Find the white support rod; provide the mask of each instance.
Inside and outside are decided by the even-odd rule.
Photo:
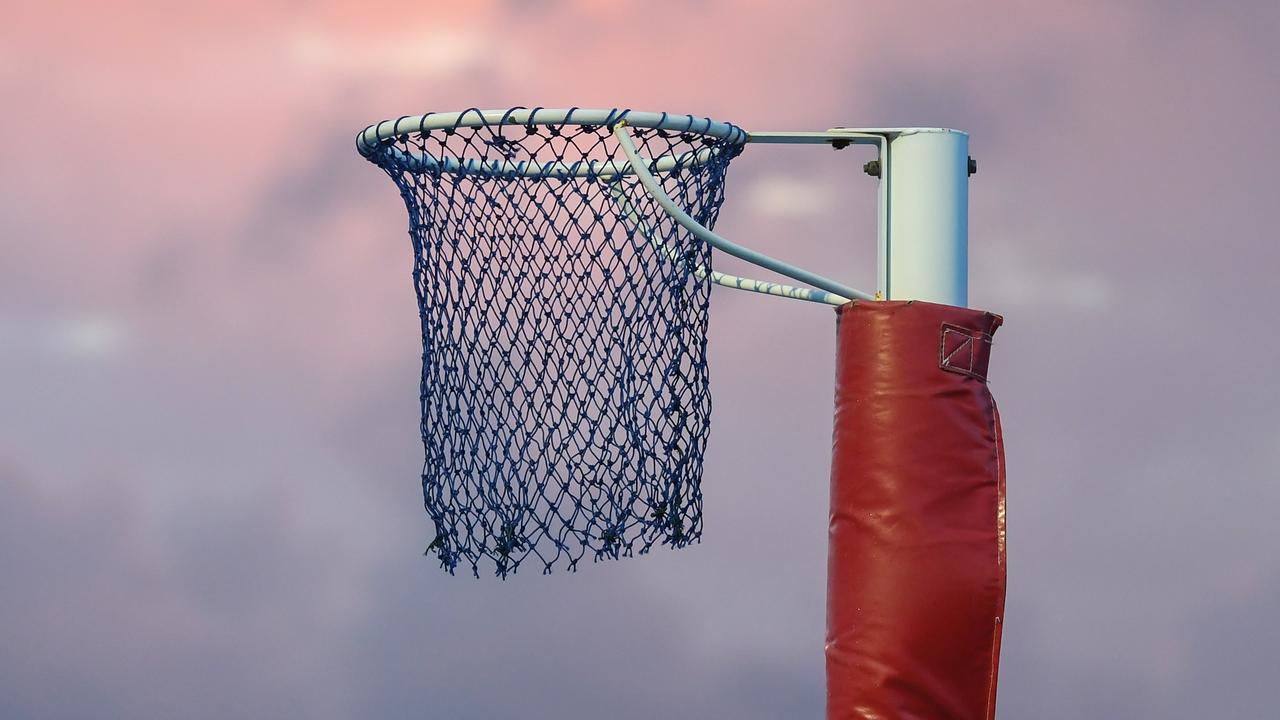
[[[874,296],[731,242],[703,226],[681,209],[661,188],[638,153],[623,121],[614,126],[613,132],[631,164],[637,178],[668,215],[692,233],[715,248],[751,263],[798,281],[846,298],[872,300]]]
[[[746,141],[755,144],[832,144],[838,142],[852,144],[877,144],[885,138],[885,134],[852,129],[833,129],[828,131],[810,132],[749,132]]]
[[[732,275],[713,270],[709,275],[711,282],[728,288],[837,306],[848,304],[848,298],[821,290],[793,286]],[[641,235],[671,260],[689,269],[698,279],[707,279],[708,275],[703,267],[691,264],[674,248],[667,245],[627,199],[620,183],[613,183],[609,190],[627,218],[638,230]]]
[[[967,305],[968,274],[967,261],[968,227],[968,134],[953,130],[929,129],[915,132],[903,131],[890,135],[880,163],[882,212],[879,285],[884,297],[891,300],[920,300],[963,307]]]

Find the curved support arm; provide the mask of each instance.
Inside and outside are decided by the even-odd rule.
[[[710,279],[713,283],[729,288],[839,306],[849,302],[848,298],[820,290],[746,278],[712,270],[709,275],[703,267],[690,263],[675,249],[666,244],[627,198],[620,183],[612,183],[608,189],[626,217],[649,243],[662,252],[673,262],[682,265],[700,279]]]
[[[822,290],[843,299],[874,300],[874,296],[731,242],[703,226],[677,205],[663,190],[640,157],[623,121],[614,126],[613,133],[627,157],[638,180],[669,216],[696,236],[717,249],[756,265]]]

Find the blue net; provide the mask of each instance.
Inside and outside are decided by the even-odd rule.
[[[700,480],[711,409],[706,351],[711,249],[667,216],[632,174],[611,130],[628,113],[614,110],[597,124],[581,124],[573,117],[515,122],[510,111],[498,119],[470,110],[440,129],[428,118],[363,151],[396,182],[408,210],[422,338],[421,429],[425,452],[422,491],[436,534],[428,549],[451,574],[461,564],[477,575],[487,563],[503,578],[528,560],[548,572],[558,566],[573,570],[585,556],[595,561],[646,552],[656,545],[682,547],[698,540],[702,529]],[[663,128],[626,127],[667,193],[701,224],[711,228],[723,198],[724,171],[742,147],[740,134],[727,140],[700,133],[694,119],[682,117]]]

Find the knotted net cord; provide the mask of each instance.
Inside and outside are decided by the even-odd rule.
[[[407,208],[422,336],[421,429],[425,452],[422,486],[435,537],[428,549],[451,574],[461,563],[477,575],[486,558],[503,578],[533,556],[546,573],[559,566],[574,570],[585,556],[595,561],[648,552],[655,544],[682,547],[699,540],[702,528],[700,483],[710,415],[706,338],[711,250],[670,218],[636,180],[610,131],[627,113],[615,110],[603,124],[554,123],[477,122],[479,110],[444,129],[417,129],[384,141],[365,154],[395,181]],[[724,174],[742,144],[697,133],[629,127],[642,157],[676,159],[669,168],[650,162],[666,193],[702,225],[712,227],[723,198]]]

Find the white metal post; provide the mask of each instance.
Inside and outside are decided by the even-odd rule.
[[[968,176],[969,172],[968,135],[957,130],[920,128],[887,132],[880,163],[881,220],[879,258],[879,288],[885,298],[892,300],[921,300],[963,307],[967,305]]]

